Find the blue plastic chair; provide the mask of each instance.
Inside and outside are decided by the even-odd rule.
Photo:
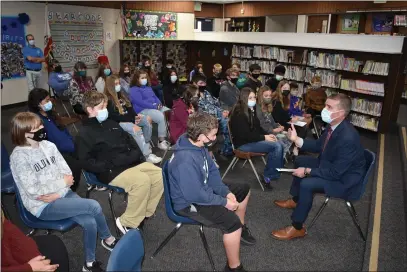
[[[150,258],[153,259],[178,231],[184,224],[191,225],[200,225],[199,231],[202,242],[210,262],[213,271],[217,271],[216,270],[214,263],[203,229],[203,225],[189,218],[178,215],[175,211],[172,203],[170,193],[170,189],[168,175],[168,161],[166,161],[163,168],[164,195],[165,199],[165,206],[167,215],[170,220],[176,223],[175,227],[172,231],[167,237],[160,245]]]
[[[3,203],[3,195],[6,194],[13,194],[15,193],[14,186],[14,181],[10,167],[9,155],[3,143],[1,143],[1,191],[2,197],[1,206],[4,212],[6,218],[9,219],[11,218],[9,213],[4,204]]]
[[[354,223],[358,230],[360,235],[365,242],[366,240],[365,236],[361,228],[357,218],[357,214],[352,202],[353,201],[358,201],[363,197],[369,177],[372,172],[374,168],[376,156],[371,150],[365,149],[364,154],[366,162],[366,170],[362,186],[358,195],[358,196],[353,199],[343,199],[348,210],[352,218]],[[327,205],[331,197],[327,195],[324,202],[309,226],[308,225],[308,230],[311,228],[324,209]]]
[[[107,271],[141,271],[142,263],[145,251],[144,250],[144,246],[143,239],[138,229],[131,229],[120,239],[115,247],[111,253],[108,263],[107,267]]]
[[[37,229],[42,229],[47,230],[47,235],[49,232],[49,230],[56,230],[62,232],[68,231],[73,228],[77,225],[74,221],[70,219],[54,220],[41,220],[36,217],[26,210],[24,206],[20,195],[17,186],[15,186],[15,191],[17,199],[17,205],[21,219],[23,223],[32,229],[28,235],[32,235]]]
[[[100,182],[94,174],[89,172],[83,171],[84,176],[89,186],[88,187],[86,194],[86,198],[89,198],[90,194],[96,187],[96,186],[100,187],[104,187],[108,189],[109,191],[109,200],[108,198],[110,209],[114,220],[115,222],[117,218],[114,210],[112,198],[114,192],[119,193],[125,193],[125,190],[122,188],[105,184]],[[116,231],[118,238],[121,234],[121,233],[116,226]]]

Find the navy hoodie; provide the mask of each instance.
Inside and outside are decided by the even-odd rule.
[[[201,148],[196,146],[191,143],[184,133],[178,140],[174,149],[174,153],[169,162],[168,168],[171,198],[176,211],[181,210],[193,204],[204,205],[218,205],[225,206],[227,202],[226,197],[230,192],[227,186],[223,183],[218,169],[211,158],[206,148]]]

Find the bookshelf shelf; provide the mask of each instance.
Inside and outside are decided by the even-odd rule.
[[[353,125],[359,128],[362,128],[370,131],[377,132],[378,132],[378,129],[376,128],[364,127],[357,124],[353,122],[351,122]]]
[[[358,113],[371,116],[374,117],[378,117],[382,116],[380,114],[376,114],[363,111],[355,109],[351,109],[352,112]]]

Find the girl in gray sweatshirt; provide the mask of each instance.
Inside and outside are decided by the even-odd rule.
[[[54,144],[46,140],[47,136],[41,120],[35,113],[23,112],[15,115],[12,120],[11,127],[12,141],[16,146],[10,157],[10,165],[13,177],[24,206],[28,211],[41,220],[55,220],[70,219],[83,227],[83,237],[86,259],[82,271],[101,271],[100,264],[95,258],[96,240],[99,231],[102,246],[111,251],[116,244],[116,240],[111,234],[99,203],[94,200],[80,198],[77,194],[70,190],[70,186],[74,183],[71,170]]]

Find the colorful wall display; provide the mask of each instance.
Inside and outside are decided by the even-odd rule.
[[[1,16],[1,25],[2,29],[1,34],[1,79],[3,80],[7,79],[25,77],[24,60],[22,52],[22,48],[26,46],[25,33],[25,26],[18,21],[18,16]]]
[[[66,69],[72,69],[76,62],[81,61],[87,65],[87,68],[97,68],[98,64],[97,60],[100,55],[104,55],[104,34],[101,14],[92,14],[79,12],[75,13],[56,12],[50,11],[48,14],[48,19],[50,27],[53,44],[52,50],[55,58],[60,61],[62,67]]]
[[[373,13],[372,18],[372,31],[375,32],[391,32],[392,28],[394,15],[390,14],[377,14]]]
[[[358,31],[359,28],[360,16],[359,14],[347,14],[343,16],[342,21],[342,31]]]
[[[125,10],[122,19],[123,32],[124,39],[173,39],[177,38],[177,13],[161,12],[140,11],[132,10]]]

